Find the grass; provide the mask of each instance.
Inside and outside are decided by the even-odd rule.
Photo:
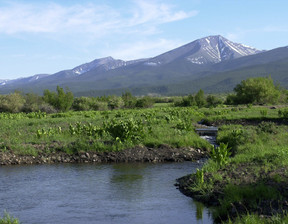
[[[226,117],[223,121],[223,115],[218,112],[219,108],[212,110],[200,110],[207,116],[206,120],[216,121],[220,124],[217,139],[218,144],[226,143],[231,149],[231,156],[225,165],[219,166],[219,162],[214,159],[209,159],[202,169],[204,176],[204,181],[199,181],[199,174],[192,174],[189,182],[189,188],[192,195],[197,199],[209,206],[213,205],[217,205],[212,211],[214,219],[219,222],[220,221],[228,220],[228,223],[286,223],[287,219],[287,215],[285,212],[288,208],[286,203],[288,199],[288,194],[286,190],[288,186],[288,131],[288,127],[284,118],[278,118],[278,110],[267,109],[267,113],[261,112],[262,107],[253,107],[239,110],[223,108]],[[244,118],[258,121],[243,125],[241,124]],[[237,124],[240,119],[242,121]],[[228,124],[230,120],[232,124]]]
[[[11,151],[16,154],[32,155],[34,156],[43,151],[61,151],[69,153],[75,153],[81,151],[112,151],[125,149],[141,145],[152,147],[158,147],[163,144],[178,148],[190,146],[197,148],[207,149],[211,146],[196,134],[192,124],[197,122],[203,114],[191,108],[181,108],[169,107],[165,106],[145,109],[139,109],[104,111],[72,112],[52,114],[39,117],[35,115],[21,113],[19,114],[7,114],[0,117],[1,124],[0,131],[0,151]]]
[[[222,223],[229,224],[283,224],[288,223],[288,216],[287,214],[283,216],[276,215],[269,218],[259,217],[261,216],[254,214],[250,214],[248,213],[247,215],[241,216],[233,220],[229,219],[229,221]]]

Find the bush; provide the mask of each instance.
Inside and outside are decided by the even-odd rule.
[[[176,106],[187,107],[193,106],[196,106],[196,102],[194,97],[191,95],[187,95],[189,96],[183,97],[181,101],[177,101],[173,104]]]
[[[275,86],[271,77],[267,78],[261,77],[257,77],[259,78],[250,78],[246,80],[244,80],[234,88],[234,90],[236,94],[235,96],[231,95],[228,100],[232,100],[234,104],[247,104],[251,103],[256,104],[264,104],[273,103],[271,104],[278,102],[281,93],[279,89]]]
[[[23,106],[22,111],[27,113],[32,112],[36,112],[40,110],[40,104],[41,106],[44,102],[42,98],[42,97],[39,96],[35,94],[31,93],[27,93],[24,97],[25,98],[25,102]]]
[[[5,112],[16,113],[21,112],[24,106],[25,100],[23,96],[19,93],[16,92],[8,95],[5,95],[0,97],[0,112]]]
[[[154,105],[154,101],[151,97],[145,96],[145,97],[138,99],[135,106],[139,108],[148,108],[153,106]]]
[[[115,96],[111,96],[109,100],[108,101],[108,107],[113,110],[114,109],[119,109],[123,107],[124,106],[124,102],[122,98],[120,97]]]
[[[42,103],[44,104],[39,105],[39,110],[43,112],[46,112],[48,114],[56,113],[57,111],[53,106],[47,103]]]
[[[77,111],[87,111],[91,110],[91,105],[93,104],[92,99],[93,98],[83,97],[78,97],[80,98],[75,98],[73,103],[72,105],[72,109],[76,110]]]
[[[206,99],[207,103],[207,106],[210,107],[216,107],[221,104],[223,103],[222,100],[213,95],[208,95]]]
[[[91,106],[93,110],[105,111],[108,110],[108,104],[107,102],[103,102],[98,101],[94,102],[92,106]]]
[[[122,99],[124,103],[124,107],[127,108],[134,108],[136,103],[136,97],[134,97],[131,93],[131,92],[126,91],[126,92],[122,94]]]
[[[144,126],[142,122],[137,120],[135,120],[131,118],[125,121],[119,120],[114,119],[108,122],[104,123],[104,130],[110,134],[113,138],[115,141],[122,142],[136,142],[142,140],[144,137]]]

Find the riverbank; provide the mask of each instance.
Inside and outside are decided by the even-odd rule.
[[[79,152],[72,154],[61,152],[45,153],[44,151],[40,151],[35,155],[22,155],[16,154],[12,152],[0,152],[0,165],[32,164],[43,164],[66,163],[99,163],[122,162],[172,162],[195,161],[207,157],[207,151],[199,149],[195,149],[191,147],[179,148],[173,148],[167,145],[163,145],[158,148],[141,147],[141,146],[136,147],[119,151],[111,152]]]
[[[193,174],[178,179],[178,185],[181,192],[203,203],[208,207],[212,208],[213,218],[216,222],[221,222],[225,221],[233,223],[238,219],[243,220],[237,223],[246,223],[246,217],[253,217],[256,221],[248,223],[284,223],[283,219],[287,220],[288,202],[288,151],[287,147],[288,143],[288,135],[286,121],[280,122],[278,118],[277,122],[265,121],[241,124],[244,120],[238,121],[234,121],[229,124],[227,120],[224,125],[220,126],[217,138],[218,144],[223,143],[228,144],[229,148],[228,153],[231,153],[231,157],[223,160],[220,156],[214,159],[209,159],[202,169]]]

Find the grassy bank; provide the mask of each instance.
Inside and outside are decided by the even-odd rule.
[[[0,120],[1,124],[0,131],[0,150],[3,152],[12,152],[16,154],[29,155],[37,155],[40,151],[45,153],[60,152],[71,153],[95,151],[116,151],[137,146],[144,146],[156,148],[162,145],[166,145],[177,148],[189,146],[202,149],[210,147],[208,143],[198,137],[194,130],[193,124],[203,117],[202,113],[191,108],[178,108],[165,106],[146,109],[126,109],[106,111],[69,112],[63,113],[47,114],[42,112],[7,114],[9,113],[0,113]]]
[[[211,157],[202,169],[191,175],[184,178],[182,185],[185,189],[186,193],[203,202],[212,208],[214,219],[219,222],[238,223],[260,223],[278,223],[283,223],[287,220],[288,198],[287,187],[288,189],[288,135],[286,122],[285,118],[281,118],[281,114],[278,109],[271,109],[263,107],[255,107],[257,108],[227,109],[215,110],[203,111],[207,116],[206,120],[210,122],[215,122],[219,124],[219,133],[217,137],[218,144],[221,144],[219,148],[210,154]],[[218,113],[223,113],[225,110],[225,115]]]

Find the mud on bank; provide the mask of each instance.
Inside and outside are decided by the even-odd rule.
[[[182,148],[172,148],[163,144],[160,148],[151,148],[138,146],[138,147],[133,148],[115,152],[82,152],[73,154],[69,154],[61,152],[47,153],[39,151],[37,155],[34,156],[30,155],[18,155],[12,152],[0,152],[0,165],[33,164],[41,164],[64,163],[86,163],[119,162],[178,162],[199,160],[200,159],[206,157],[207,153],[199,149],[195,149],[190,147]]]

